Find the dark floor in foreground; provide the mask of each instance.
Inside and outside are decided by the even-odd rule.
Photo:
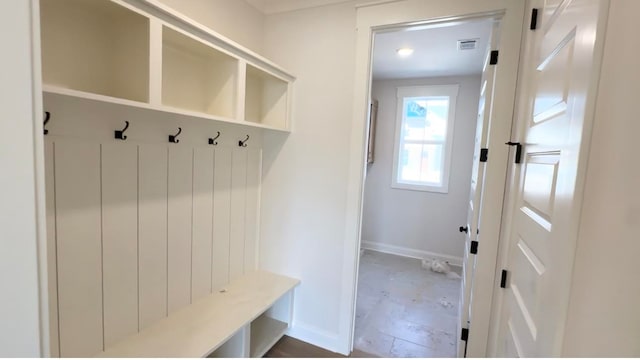
[[[269,358],[345,358],[345,356],[337,353],[332,352],[301,341],[287,336],[284,336],[279,342],[274,345],[274,347],[267,352],[264,357]],[[356,350],[348,357],[357,358],[370,358],[375,356]]]

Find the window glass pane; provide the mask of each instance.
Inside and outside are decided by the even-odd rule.
[[[425,185],[442,185],[443,167],[444,156],[443,145],[433,144],[405,144],[400,147],[398,174],[398,183]]]
[[[449,97],[412,97],[404,98],[403,107],[402,140],[407,141],[440,141],[444,142],[446,138],[447,125],[449,102]]]

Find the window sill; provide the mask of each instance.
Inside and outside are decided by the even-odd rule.
[[[399,190],[405,190],[416,191],[436,193],[444,194],[448,194],[448,187],[444,186],[436,186],[420,185],[412,184],[396,183],[392,183],[391,188]]]

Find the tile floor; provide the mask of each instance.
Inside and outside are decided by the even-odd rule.
[[[449,279],[446,275],[422,269],[420,260],[366,250],[361,256],[356,313],[355,340],[355,349],[382,357],[456,357],[456,331],[461,279]],[[452,268],[459,273],[460,269]]]

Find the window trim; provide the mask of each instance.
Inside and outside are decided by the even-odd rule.
[[[391,183],[391,187],[397,189],[443,193],[448,193],[452,155],[455,125],[455,114],[457,101],[457,97],[459,92],[459,84],[449,84],[445,85],[403,86],[397,87],[396,96],[397,103],[396,120],[394,143],[393,166]],[[403,118],[404,98],[409,97],[428,97],[431,96],[449,96],[449,109],[447,123],[447,133],[444,145],[444,166],[441,186],[429,185],[411,184],[398,182],[398,172],[401,138],[400,140]]]

